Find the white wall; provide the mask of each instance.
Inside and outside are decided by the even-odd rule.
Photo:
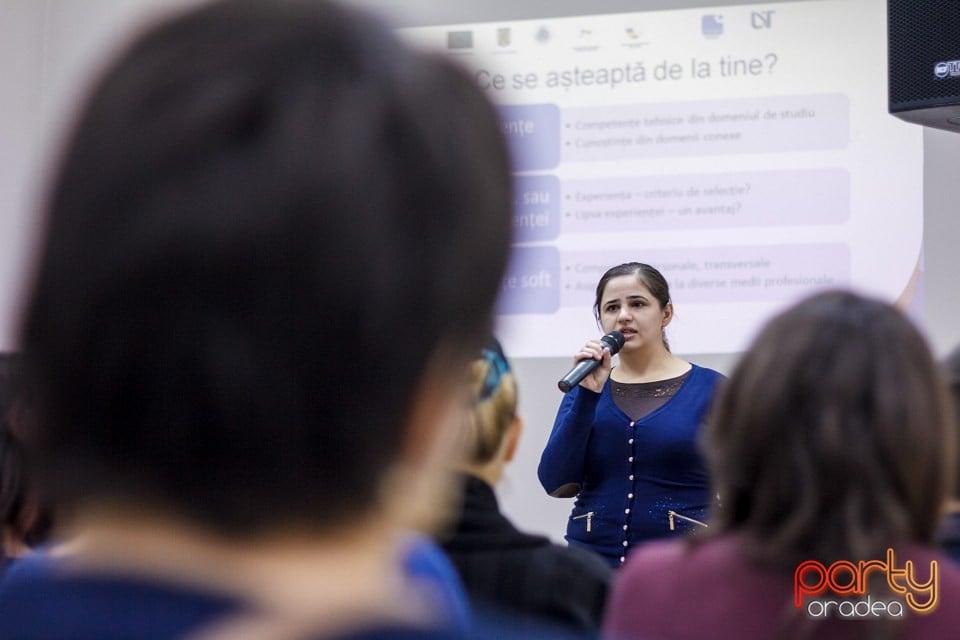
[[[131,36],[132,30],[144,21],[185,4],[192,0],[0,0],[0,193],[0,350],[15,349],[16,318],[35,238],[41,193],[55,157],[55,149],[63,132],[69,124],[69,114],[91,75],[115,47]]]
[[[4,105],[0,121],[0,234],[5,250],[0,253],[0,349],[15,348],[14,331],[17,308],[37,217],[37,199],[72,104],[88,77],[107,53],[129,36],[131,29],[156,11],[172,9],[195,0],[0,0],[0,104]],[[924,328],[938,356],[960,343],[960,297],[955,292],[960,263],[955,246],[960,239],[960,178],[960,135],[928,129],[925,133],[925,251]],[[567,358],[522,360],[513,362],[520,384],[520,408],[527,424],[520,450],[499,492],[505,510],[523,528],[562,537],[570,501],[548,498],[536,479],[536,467],[561,397],[554,383],[570,364]],[[532,17],[545,8],[570,15],[595,10],[598,4],[571,0],[475,0],[471,2],[441,2],[429,0],[354,0],[354,4],[374,5],[385,10],[396,24],[440,23],[480,19],[484,14],[516,19]],[[727,372],[737,356],[688,356],[690,360]],[[667,0],[620,1],[619,11],[671,7]],[[685,6],[710,6],[710,0],[693,0]],[[612,12],[616,2],[603,4]]]

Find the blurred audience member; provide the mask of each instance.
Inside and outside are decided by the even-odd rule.
[[[803,300],[771,321],[743,356],[721,394],[707,430],[706,452],[721,506],[706,537],[688,542],[656,543],[637,550],[614,586],[605,627],[610,638],[688,639],[699,638],[954,638],[960,625],[960,571],[933,544],[938,519],[950,484],[954,445],[953,417],[940,373],[921,335],[906,317],[891,305],[847,292],[826,292]]]
[[[494,606],[521,616],[541,619],[577,632],[596,633],[599,629],[612,570],[600,557],[587,550],[553,544],[545,537],[521,532],[500,512],[494,488],[503,476],[505,465],[515,456],[523,425],[517,414],[517,382],[499,344],[492,340],[471,367],[470,380],[473,391],[473,406],[465,421],[468,458],[459,468],[463,473],[464,492],[462,509],[453,530],[442,544],[457,567],[471,597],[476,602]]]
[[[449,637],[453,633],[424,591],[412,588],[402,568],[402,532],[436,525],[448,513],[449,459],[456,454],[464,391],[462,372],[491,330],[491,311],[510,249],[510,172],[496,112],[467,74],[439,56],[407,49],[385,26],[333,2],[301,0],[225,0],[202,5],[152,27],[136,39],[96,83],[75,124],[47,203],[47,227],[22,328],[26,378],[36,399],[38,429],[26,448],[56,506],[72,511],[66,536],[78,544],[51,574],[19,581],[0,592],[0,638],[338,637],[377,638]]]
[[[960,455],[954,465],[955,478],[953,487],[938,534],[938,543],[955,562],[960,563]],[[960,347],[956,347],[947,357],[942,364],[950,389],[956,423],[960,426]]]

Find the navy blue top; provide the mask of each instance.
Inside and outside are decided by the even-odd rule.
[[[14,576],[8,574],[0,587],[0,637],[4,640],[174,640],[188,637],[237,616],[244,616],[256,613],[248,604],[225,595],[201,591],[182,585],[125,576],[108,576],[68,573],[58,570],[56,559],[38,558],[29,569]],[[477,611],[468,629],[441,624],[436,627],[398,626],[389,622],[366,621],[367,628],[330,636],[321,636],[326,640],[480,640],[579,640],[586,637],[525,620],[504,617],[494,611]]]
[[[0,590],[0,636],[6,640],[49,640],[75,638],[165,640],[183,637],[224,616],[244,610],[239,602],[227,597],[195,591],[167,584],[88,576],[61,577],[51,567],[45,570],[32,571],[5,582]]]
[[[585,547],[601,555],[613,566],[620,566],[632,546],[644,541],[687,532],[698,526],[675,516],[671,530],[669,511],[704,522],[710,502],[708,476],[698,443],[699,433],[722,375],[713,370],[693,365],[688,377],[670,400],[644,417],[634,421],[617,407],[611,394],[609,379],[599,394],[579,386],[570,391],[563,399],[538,469],[539,480],[549,494],[570,482],[581,486],[568,522],[566,538],[570,544]]]
[[[419,588],[428,590],[428,596],[444,626],[456,630],[464,630],[470,627],[471,619],[468,596],[456,568],[437,543],[424,535],[410,533],[402,558],[404,576]],[[95,600],[97,591],[116,581],[84,578],[62,581],[62,560],[50,554],[46,546],[40,546],[21,558],[9,563],[9,570],[0,576],[0,612],[11,597],[20,597],[21,589],[31,590],[41,588],[68,589],[90,588]],[[199,605],[210,603],[232,609],[239,604],[220,598],[210,598],[200,593],[201,598],[181,598],[187,607],[168,607],[169,611],[178,613],[173,618],[164,621],[162,625],[172,625],[172,629],[179,629],[186,623],[190,623],[196,616],[189,613]],[[136,600],[150,601],[167,594],[185,596],[188,591],[180,590],[171,591],[148,582]],[[163,638],[166,633],[163,626],[155,627]],[[186,621],[178,621],[179,615],[186,615]],[[210,610],[209,615],[217,614],[218,610]],[[122,618],[116,623],[124,628]],[[73,593],[64,589],[63,594]],[[127,608],[128,612],[138,608]],[[9,592],[15,596],[5,596]]]

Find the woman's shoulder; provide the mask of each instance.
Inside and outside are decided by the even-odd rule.
[[[691,375],[695,374],[699,376],[709,377],[707,378],[725,379],[726,375],[717,370],[692,362],[690,362],[691,368]]]
[[[666,586],[665,582],[670,584],[677,578],[676,571],[687,564],[693,550],[687,542],[675,540],[658,540],[645,543],[634,549],[625,565],[620,569],[617,582],[621,591],[625,588],[631,593],[657,591]],[[671,576],[666,581],[662,580],[664,576]]]
[[[711,388],[715,388],[726,380],[726,375],[714,369],[702,366],[695,363],[691,363],[690,378],[696,380],[698,384],[704,385]]]
[[[706,629],[714,616],[706,610],[715,611],[718,600],[745,597],[739,578],[743,573],[743,559],[734,540],[724,537],[703,540],[675,540],[650,542],[636,548],[614,581],[607,612],[607,633],[614,637],[621,635],[635,637],[642,631],[652,637],[697,637],[693,635],[667,632],[682,619],[684,627]],[[708,607],[699,612],[690,608],[696,604]],[[756,584],[750,575],[745,584]],[[789,589],[789,582],[784,582],[783,589]]]
[[[703,539],[658,540],[644,543],[633,552],[624,571],[644,573],[648,571],[655,574],[661,571],[668,571],[679,566],[696,565],[703,568],[725,564],[739,558],[740,544],[735,537],[727,535]]]

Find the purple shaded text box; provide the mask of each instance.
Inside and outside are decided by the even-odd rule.
[[[533,313],[546,314],[555,312],[560,307],[560,254],[554,247],[514,247],[508,268],[502,282],[496,313],[504,315]]]
[[[847,169],[800,169],[758,172],[652,176],[585,181],[563,182],[563,232],[581,232],[697,228],[763,227],[805,225],[840,224],[850,217],[850,179]]]
[[[550,169],[556,167],[560,160],[560,111],[556,104],[539,104],[535,105],[502,105],[497,108],[501,119],[501,127],[510,150],[512,166],[515,171],[526,171]]]
[[[623,158],[714,155],[823,150],[845,148],[849,142],[849,99],[844,94],[822,94],[691,102],[657,103],[607,107],[573,108],[564,110],[562,128],[562,159],[566,162],[589,161],[609,161]]]
[[[566,252],[561,256],[561,272],[563,276],[563,297],[560,305],[590,308],[593,303],[596,284],[601,274],[612,265],[630,261],[648,262],[661,270],[671,289],[671,298],[679,304],[785,301],[824,288],[848,286],[851,280],[849,247],[844,244],[797,244],[741,247],[710,247],[673,249]]]
[[[514,242],[533,242],[554,239],[559,235],[561,223],[560,211],[561,197],[559,180],[553,175],[533,175],[514,178],[513,227]]]

